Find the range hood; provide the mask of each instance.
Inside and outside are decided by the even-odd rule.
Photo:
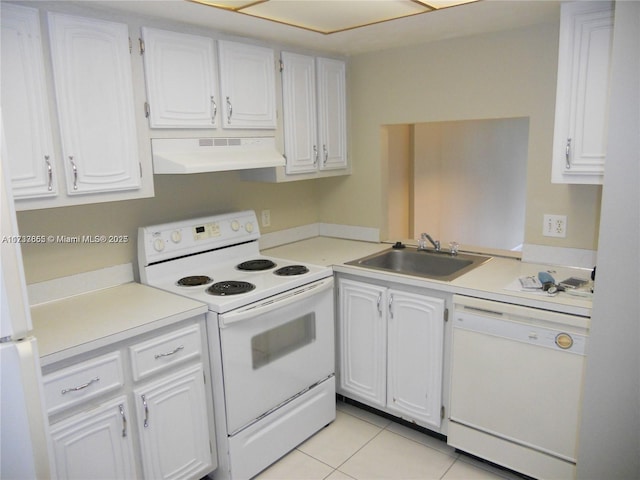
[[[207,137],[205,138],[151,139],[154,174],[184,174],[251,169],[270,167],[285,166],[284,156],[276,150],[274,137],[215,138]]]

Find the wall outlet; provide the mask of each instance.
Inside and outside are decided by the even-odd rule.
[[[567,221],[567,217],[563,215],[555,215],[545,214],[543,224],[543,236],[566,238]]]
[[[270,214],[270,210],[262,210],[261,213],[261,223],[262,227],[269,227],[271,224]]]

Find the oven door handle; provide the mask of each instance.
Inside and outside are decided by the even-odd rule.
[[[277,309],[308,298],[333,288],[333,277],[327,278],[295,289],[275,296],[245,307],[240,308],[231,312],[220,315],[219,320],[219,327],[224,328],[236,322],[251,319]]]

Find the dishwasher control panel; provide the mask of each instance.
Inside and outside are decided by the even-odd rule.
[[[537,346],[558,350],[581,355],[586,355],[587,330],[575,326],[575,316],[554,312],[539,310],[533,308],[468,297],[454,296],[454,316],[453,327]]]

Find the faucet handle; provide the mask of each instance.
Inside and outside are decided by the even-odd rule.
[[[426,248],[427,234],[425,233],[421,233],[418,243],[418,249],[421,250],[425,250]]]
[[[459,247],[459,243],[454,241],[450,242],[449,241],[449,246],[451,255],[454,256],[458,254]]]

